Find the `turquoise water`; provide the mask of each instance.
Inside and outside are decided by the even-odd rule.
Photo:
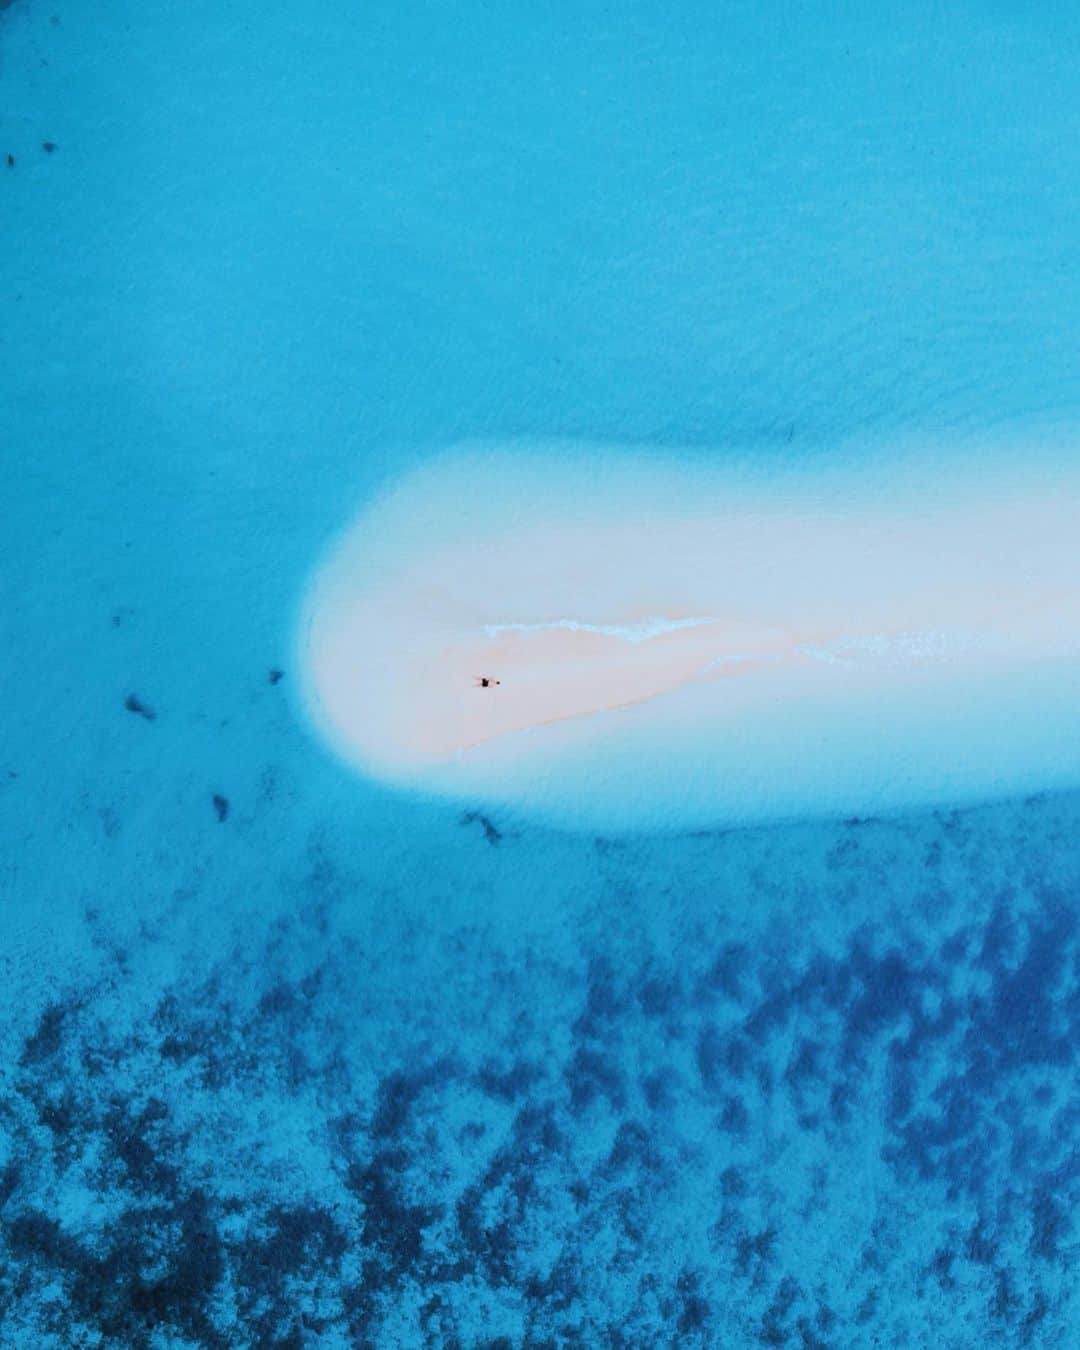
[[[1079,795],[1038,796],[968,810],[669,837],[577,833],[394,794],[339,767],[307,729],[292,667],[295,609],[325,543],[379,485],[459,440],[543,436],[790,460],[879,440],[1066,445],[1080,411],[1076,200],[1080,186],[1080,17],[1070,8],[779,5],[568,7],[226,4],[72,6],[17,0],[0,10],[0,691],[0,1342],[17,1346],[935,1346],[1076,1344]]]

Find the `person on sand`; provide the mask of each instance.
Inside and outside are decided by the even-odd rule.
[[[496,686],[502,683],[500,680],[484,676],[475,676],[476,686],[486,688]]]

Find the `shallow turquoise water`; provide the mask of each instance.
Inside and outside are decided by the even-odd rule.
[[[393,795],[345,773],[310,736],[297,707],[292,625],[304,582],[329,537],[388,476],[461,439],[541,436],[677,447],[687,456],[804,457],[883,440],[1065,444],[1078,419],[1079,18],[1072,10],[910,6],[557,7],[541,15],[494,7],[224,5],[56,7],[19,0],[0,11],[0,502],[0,965],[4,1003],[0,1098],[0,1342],[15,1345],[1074,1345],[1080,796],[1036,797],[963,812],[668,837],[565,834]]]

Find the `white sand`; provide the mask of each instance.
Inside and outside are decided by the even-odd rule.
[[[800,810],[850,810],[1018,790],[1079,776],[1080,748],[1063,753],[1053,728],[1077,713],[1080,658],[1079,476],[1009,472],[946,480],[915,464],[874,477],[843,471],[757,479],[712,471],[649,467],[639,457],[560,450],[541,457],[473,452],[414,475],[366,511],[318,573],[305,609],[302,639],[312,714],[335,748],[369,773],[453,794],[516,802],[555,817],[619,823],[760,817]],[[481,674],[501,680],[499,687],[477,688]]]

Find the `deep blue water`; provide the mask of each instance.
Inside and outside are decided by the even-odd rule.
[[[292,665],[296,604],[327,539],[388,476],[461,439],[542,436],[684,448],[685,455],[811,456],[844,441],[1068,443],[1080,410],[1080,14],[1072,7],[745,4],[516,7],[494,5],[68,4],[13,0],[0,15],[0,1344],[20,1346],[1080,1346],[1076,1208],[1080,1185],[1080,796],[1048,796],[894,820],[804,823],[766,830],[595,837],[396,796],[334,764],[304,725]]]

